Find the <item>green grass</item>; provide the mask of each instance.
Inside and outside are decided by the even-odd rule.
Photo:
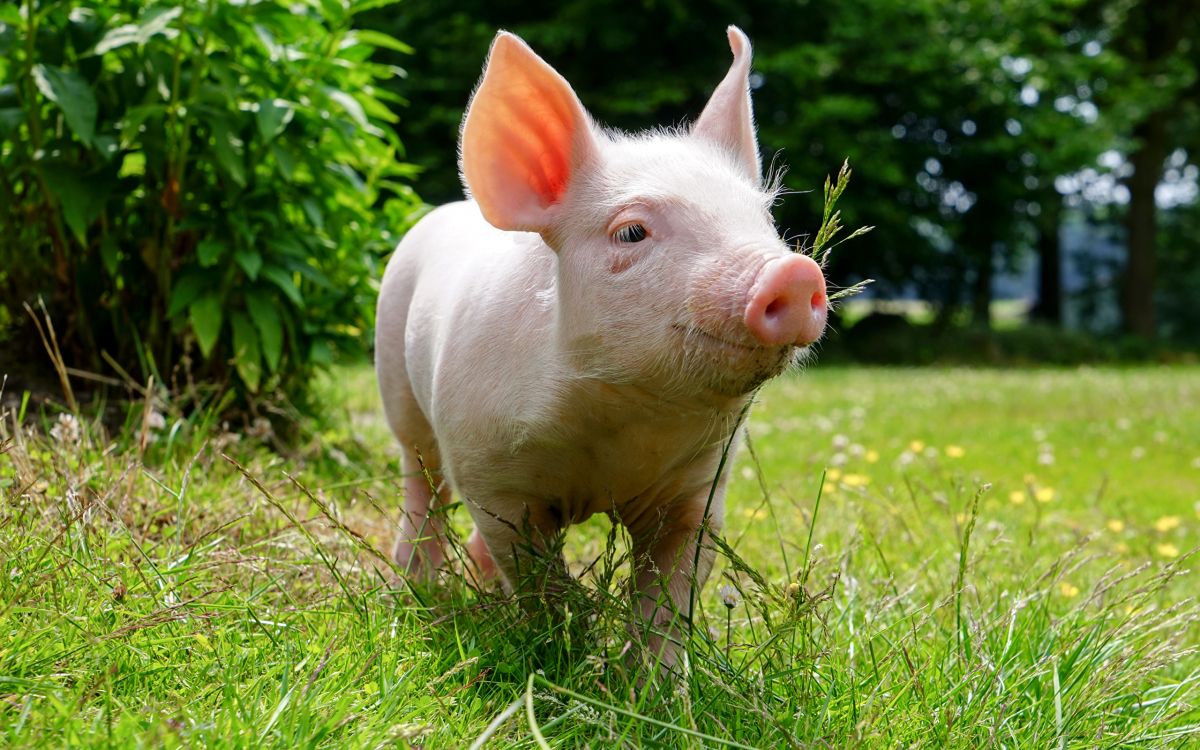
[[[1005,747],[1009,748],[1194,747],[1200,742],[1197,582],[1188,553],[1200,542],[1200,368],[1027,371],[822,369],[775,382],[762,393],[733,473],[723,554],[700,600],[687,680],[672,685],[635,668],[638,632],[629,629],[622,539],[597,518],[568,536],[566,557],[586,575],[550,608],[475,590],[451,571],[433,587],[394,587],[377,551],[389,548],[400,500],[394,445],[381,421],[369,369],[339,370],[324,400],[347,408],[283,458],[252,438],[169,418],[164,429],[144,429],[139,407],[113,441],[85,421],[79,442],[48,437],[55,414],[0,419],[0,747],[466,747],[485,734],[491,747]],[[465,531],[465,512],[451,509],[454,524]]]

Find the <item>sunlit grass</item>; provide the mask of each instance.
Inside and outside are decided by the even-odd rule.
[[[720,562],[703,595],[691,646],[691,673],[679,686],[658,682],[633,668],[621,541],[597,518],[567,538],[566,555],[577,572],[596,562],[555,608],[522,607],[449,574],[434,586],[392,589],[388,567],[373,550],[388,549],[400,500],[394,443],[383,425],[369,368],[343,369],[326,386],[328,404],[346,404],[346,413],[313,430],[294,455],[280,458],[254,437],[211,434],[169,417],[143,446],[135,433],[110,442],[94,424],[32,413],[20,429],[5,415],[0,436],[0,746],[466,747],[483,736],[495,747],[537,747],[535,727],[549,746],[952,747],[1189,747],[1197,741],[1198,628],[1190,554],[1200,538],[1200,369],[1021,371],[814,369],[772,384],[761,394],[733,474]],[[458,528],[465,529],[465,512],[450,510]]]

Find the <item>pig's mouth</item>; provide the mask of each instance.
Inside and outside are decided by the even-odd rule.
[[[765,346],[753,342],[741,341],[733,341],[705,330],[694,325],[677,324],[673,327],[681,333],[685,350],[720,354],[727,358],[753,361],[757,367],[777,362],[782,363],[790,359],[795,348],[791,345]]]
[[[698,377],[705,387],[724,396],[740,396],[750,392],[767,380],[781,373],[792,360],[796,348],[790,345],[764,346],[750,342],[733,341],[702,329],[694,325],[677,324],[672,327],[681,335],[685,369],[694,377]]]
[[[677,324],[675,328],[681,332],[688,343],[695,343],[707,348],[730,349],[748,353],[758,353],[765,347],[744,343],[733,342],[709,333],[697,327]]]

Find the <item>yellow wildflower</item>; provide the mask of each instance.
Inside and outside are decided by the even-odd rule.
[[[870,483],[870,478],[864,475],[858,474],[846,474],[842,479],[842,483],[850,487],[864,487]]]
[[[961,446],[955,445],[947,445],[944,450],[946,456],[950,458],[960,458],[965,455],[965,451]]]
[[[1155,521],[1153,525],[1156,530],[1160,532],[1168,532],[1179,527],[1181,523],[1179,516],[1171,515],[1167,515],[1159,518]]]
[[[1125,528],[1125,522],[1119,519],[1111,519],[1107,521],[1106,526],[1109,530],[1115,533],[1121,533]]]
[[[827,482],[823,485],[822,490],[824,494],[828,494],[836,492],[837,488],[836,484],[829,482]]]
[[[879,455],[878,451],[874,450],[867,450],[864,457],[868,463],[876,463],[879,459]],[[1200,514],[1200,510],[1198,510],[1198,514]]]
[[[1035,495],[1036,500],[1041,503],[1048,503],[1055,499],[1056,494],[1054,489],[1049,487],[1041,487],[1036,490]]]
[[[911,441],[909,446],[909,450],[914,453],[920,453],[924,451],[925,445],[924,441],[918,440]]]
[[[1079,593],[1079,588],[1076,586],[1066,581],[1062,581],[1059,585],[1059,591],[1062,596],[1069,598],[1076,597]]]
[[[842,471],[837,468],[831,468],[826,471],[826,479],[829,481],[835,482],[842,477]]]
[[[1165,558],[1173,558],[1179,556],[1179,551],[1176,545],[1169,543],[1163,543],[1155,546],[1155,550],[1158,555]]]
[[[1010,502],[1015,505],[1020,505],[1024,503],[1026,499],[1026,493],[1021,490],[1015,490],[1010,492],[1009,497]]]

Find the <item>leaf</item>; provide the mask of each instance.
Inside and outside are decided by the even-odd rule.
[[[250,280],[256,280],[263,263],[261,254],[255,250],[239,250],[234,253],[234,258]]]
[[[367,29],[359,29],[351,32],[351,44],[364,44],[379,48],[383,48],[408,54],[412,54],[414,50],[411,46],[383,32]]]
[[[256,120],[259,132],[264,141],[270,141],[282,132],[294,117],[295,112],[290,103],[282,99],[267,99],[259,102],[256,114]]]
[[[178,34],[178,30],[169,27],[170,23],[184,11],[180,5],[173,7],[158,7],[147,9],[137,23],[124,25],[108,30],[92,50],[93,54],[102,55],[111,50],[130,44],[145,45],[155,34],[162,34],[172,39]]]
[[[4,135],[16,131],[17,129],[24,120],[24,112],[19,108],[2,108],[0,111],[0,135]]]
[[[224,252],[225,248],[225,244],[218,240],[210,237],[200,241],[196,249],[198,262],[203,267],[211,267],[217,264]]]
[[[302,297],[292,278],[292,274],[276,266],[265,266],[260,272],[263,277],[270,281],[276,286],[293,302],[296,307],[302,307],[303,303]]]
[[[210,285],[210,280],[204,273],[185,273],[174,282],[171,292],[167,314],[167,318],[174,318],[191,304]]]
[[[206,358],[210,357],[218,338],[223,320],[223,311],[221,300],[214,294],[210,293],[192,302],[189,308],[189,320],[194,331],[202,354]]]
[[[77,71],[60,69],[54,66],[39,64],[33,67],[32,73],[35,83],[44,96],[57,104],[62,111],[72,131],[86,144],[90,146],[93,138],[98,108],[96,100],[91,88]]]
[[[100,254],[104,267],[110,278],[116,279],[119,265],[120,256],[118,245],[111,235],[105,234],[100,243]]]
[[[274,155],[278,171],[285,181],[291,182],[295,168],[295,159],[288,150],[280,146],[278,142],[273,142],[270,147],[272,155]]]
[[[262,369],[258,335],[250,319],[243,312],[235,312],[232,316],[231,320],[233,331],[234,362],[236,370],[250,392],[257,392],[261,381]]]
[[[60,207],[65,222],[80,245],[86,245],[87,228],[102,212],[107,198],[109,185],[101,180],[90,181],[79,175],[77,171],[65,166],[53,165],[44,165],[41,169],[42,175]]]
[[[324,91],[329,98],[338,104],[361,128],[368,128],[368,122],[362,105],[351,95],[343,91],[328,87],[323,87]]]
[[[272,299],[261,290],[256,294],[251,292],[246,299],[247,307],[260,337],[262,352],[268,368],[272,373],[277,370],[281,359],[283,340],[283,327],[279,312]]]
[[[246,185],[245,167],[243,157],[241,141],[232,132],[228,120],[223,117],[214,117],[211,121],[214,153],[220,166],[238,186],[242,187]]]

